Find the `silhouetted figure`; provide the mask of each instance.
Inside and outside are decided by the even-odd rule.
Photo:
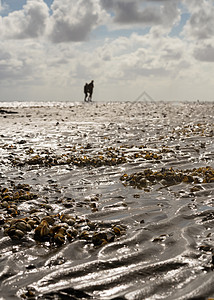
[[[84,88],[84,92],[85,96],[84,101],[87,102],[88,101],[87,97],[88,99],[88,85],[89,87],[88,83],[85,83]]]
[[[93,80],[89,83],[88,88],[89,95],[88,100],[88,101],[92,101],[92,97],[94,85],[94,81]]]

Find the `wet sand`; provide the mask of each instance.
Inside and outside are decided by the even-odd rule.
[[[214,231],[214,145],[214,103],[147,103],[143,102],[105,103],[14,103],[0,105],[0,249],[0,299],[124,299],[129,300],[140,299],[208,299],[214,296]]]

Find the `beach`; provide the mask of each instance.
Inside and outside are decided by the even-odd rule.
[[[66,102],[30,103],[24,102],[0,103],[0,245],[0,299],[93,299],[97,300],[188,299],[208,299],[214,297],[214,148],[214,102],[146,102],[136,101],[134,102],[94,102],[90,103]]]

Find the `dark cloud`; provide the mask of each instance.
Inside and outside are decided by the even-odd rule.
[[[100,0],[100,2],[104,9],[112,9],[114,6],[115,1],[113,0]]]
[[[64,3],[65,10],[61,6],[61,1],[55,1],[53,7],[52,5],[53,15],[51,20],[52,24],[52,28],[49,35],[51,41],[55,43],[67,42],[71,42],[71,41],[75,42],[82,41],[86,40],[95,26],[98,21],[99,15],[93,9],[93,2],[88,0],[89,1],[74,1],[74,3],[70,0],[69,1],[65,0]]]
[[[161,21],[160,16],[157,10],[156,9],[152,9],[149,7],[145,8],[144,10],[140,10],[140,9],[136,2],[128,2],[126,3],[122,2],[118,2],[118,7],[117,5],[116,11],[115,22],[119,23],[123,23],[127,24],[132,23],[136,23],[155,24],[159,24]]]
[[[206,46],[205,46],[201,48],[197,48],[194,52],[194,56],[197,60],[207,62],[214,62],[214,47],[212,45],[208,45]]]
[[[47,19],[49,15],[48,12],[48,7],[43,3],[38,4],[30,3],[29,3],[26,9],[25,15],[26,21],[27,19],[27,24],[23,23],[24,26],[20,32],[17,36],[19,38],[34,38],[39,36],[43,34],[45,30],[46,24]]]
[[[165,25],[172,22],[176,19],[178,15],[177,0],[173,1],[173,3],[168,0],[152,0],[148,1],[142,0],[129,0],[125,1],[119,0],[100,0],[103,8],[110,11],[113,15],[113,19],[115,23],[122,24],[135,24],[152,25],[156,25],[161,24]],[[155,2],[163,5],[159,6],[155,5],[154,6]],[[148,5],[142,6],[144,2]]]
[[[214,35],[214,28],[211,26],[209,25],[213,23],[213,16],[202,10],[192,15],[189,22],[191,27],[192,34],[199,39],[205,39],[209,38]]]
[[[94,19],[96,19],[96,16],[88,16],[88,17],[76,24],[70,24],[70,22],[62,19],[58,20],[55,21],[52,32],[51,31],[50,37],[51,41],[55,43],[67,42],[74,41],[74,42],[83,41],[88,37],[94,24]]]

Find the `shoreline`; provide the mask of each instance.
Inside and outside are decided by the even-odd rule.
[[[58,106],[62,105],[67,106],[72,105],[70,106],[82,104],[84,105],[99,104],[128,104],[134,103],[149,104],[153,103],[154,104],[169,104],[173,105],[186,104],[213,104],[214,100],[167,100],[148,101],[142,100],[137,100],[139,101],[132,100],[122,101],[124,100],[119,101],[119,100],[104,101],[98,100],[97,101],[93,100],[90,103],[82,101],[59,100],[48,101],[40,100],[31,101],[22,100],[20,100],[14,100],[10,101],[0,101],[0,107],[23,106],[27,106],[25,107],[31,106],[35,107],[42,106]]]

